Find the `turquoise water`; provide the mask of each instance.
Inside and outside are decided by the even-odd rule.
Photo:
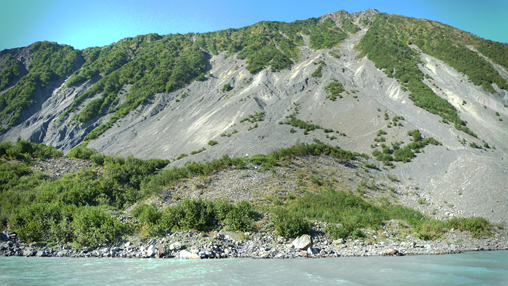
[[[494,252],[471,252],[455,255],[390,257],[367,257],[312,259],[269,260],[239,259],[213,260],[139,259],[87,258],[76,259],[66,258],[48,258],[0,257],[0,285],[149,285],[154,284],[201,285],[227,284],[232,285],[294,285],[298,284],[349,285],[508,285],[508,250]]]

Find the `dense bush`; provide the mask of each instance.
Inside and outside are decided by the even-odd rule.
[[[310,223],[306,220],[296,213],[284,211],[285,210],[275,211],[275,215],[272,219],[272,223],[274,227],[278,234],[286,238],[294,238],[301,235],[308,233],[310,228]]]
[[[69,152],[66,156],[70,158],[85,159],[90,159],[92,156],[97,154],[97,151],[94,149],[87,148],[87,143],[83,143],[71,149]]]
[[[138,228],[142,235],[147,236],[155,236],[166,231],[191,230],[204,231],[208,231],[222,226],[231,231],[251,231],[254,225],[254,221],[257,217],[257,213],[252,206],[248,202],[242,201],[235,205],[226,200],[219,200],[214,202],[206,200],[185,199],[178,204],[163,209],[157,209],[155,205],[142,205],[137,207],[131,214],[138,218],[140,224]]]
[[[74,216],[72,225],[75,238],[73,240],[75,246],[85,246],[96,247],[102,244],[117,242],[120,238],[120,235],[129,231],[128,225],[122,223],[110,214],[105,212],[101,209],[96,207],[83,207],[76,209]]]
[[[51,145],[47,145],[43,143],[38,144],[34,143],[24,140],[18,139],[15,144],[9,141],[5,141],[0,143],[0,158],[9,159],[16,159],[20,160],[34,158],[42,159],[47,158],[61,157],[63,154],[63,152],[58,150]]]

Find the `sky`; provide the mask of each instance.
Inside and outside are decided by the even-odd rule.
[[[508,43],[508,20],[504,14],[508,11],[508,0],[407,0],[403,1],[387,0],[382,1],[376,0],[334,0],[330,1],[314,0],[310,1],[290,0],[252,0],[248,1],[236,0],[194,0],[180,1],[144,0],[0,0],[2,9],[0,20],[0,50],[26,46],[37,41],[52,41],[82,49],[89,47],[109,45],[123,38],[152,33],[163,35],[172,33],[205,32],[248,26],[263,20],[291,22],[318,16],[343,9],[351,13],[373,8],[385,13],[402,15],[417,18],[424,18],[441,22],[490,40]]]

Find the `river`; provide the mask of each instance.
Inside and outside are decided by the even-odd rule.
[[[201,260],[150,259],[80,258],[0,257],[0,285],[149,285],[165,284],[188,285],[293,285],[309,284],[336,285],[508,285],[508,251],[493,251],[489,252],[470,252],[453,255],[386,257],[347,257],[315,259],[297,259],[275,260],[244,259]]]

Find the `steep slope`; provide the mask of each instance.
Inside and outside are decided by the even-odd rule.
[[[507,46],[484,40],[437,22],[379,13],[374,9],[352,14],[342,11],[326,14],[319,18],[290,23],[261,22],[248,27],[211,33],[161,36],[153,34],[126,39],[106,47],[75,51],[68,47],[45,43],[39,45],[51,47],[62,57],[71,59],[63,64],[52,64],[51,56],[40,57],[34,47],[2,52],[0,67],[4,73],[1,109],[3,129],[0,139],[14,141],[18,136],[36,142],[49,143],[66,152],[86,140],[89,146],[106,153],[176,160],[171,165],[181,165],[189,159],[199,161],[220,157],[225,154],[235,157],[265,153],[300,142],[312,142],[314,138],[349,150],[376,155],[380,168],[373,176],[394,173],[405,187],[418,187],[418,198],[426,198],[427,209],[445,209],[449,214],[480,215],[499,221],[506,220],[507,197],[508,109]],[[33,79],[32,102],[25,97],[22,105],[8,105],[23,82]],[[429,145],[418,154],[421,148],[408,148],[415,138],[407,133],[419,129],[424,138],[433,138],[443,145]],[[46,76],[35,77],[40,71],[29,61],[47,64]],[[406,147],[407,157],[396,157],[397,150]],[[409,205],[418,206],[417,197],[404,201]],[[12,56],[21,67],[18,75]],[[337,92],[330,92],[330,87],[335,87]],[[450,200],[450,193],[458,194]]]

